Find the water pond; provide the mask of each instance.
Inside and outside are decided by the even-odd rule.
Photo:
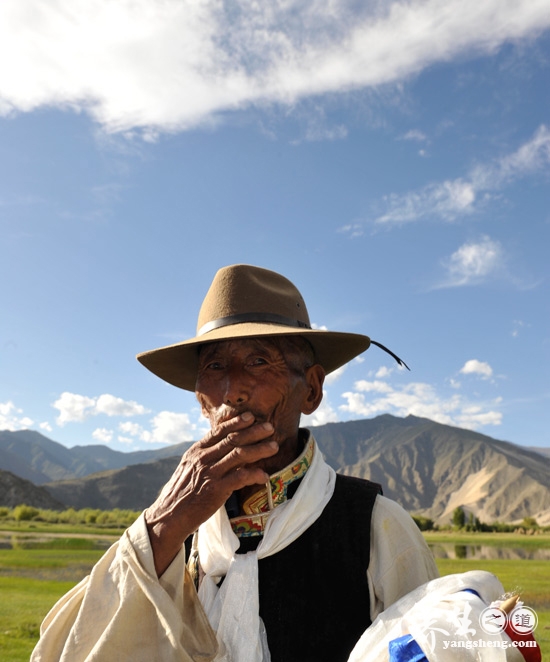
[[[429,547],[436,558],[463,559],[485,559],[492,560],[496,559],[511,560],[550,560],[550,547],[546,548],[532,548],[528,546],[514,546],[475,544],[437,543],[429,543]]]
[[[45,534],[0,532],[0,549],[26,549],[77,550],[92,550],[103,551],[108,549],[117,539],[117,537],[111,536],[92,535],[82,534],[78,537],[68,536],[61,534]]]

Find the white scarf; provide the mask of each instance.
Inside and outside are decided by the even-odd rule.
[[[321,453],[315,445],[312,463],[293,497],[275,508],[270,514],[262,540],[255,551],[244,554],[235,554],[240,544],[238,537],[233,533],[225,508],[221,508],[198,529],[198,548],[200,563],[205,575],[199,589],[199,597],[213,627],[217,632],[220,648],[214,662],[269,662],[270,658],[265,629],[259,614],[258,573],[258,560],[278,552],[296,540],[320,515],[333,494],[335,482],[335,471],[324,462]],[[216,585],[224,575],[225,579],[219,591]]]

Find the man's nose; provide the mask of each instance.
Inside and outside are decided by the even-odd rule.
[[[237,367],[232,367],[226,372],[225,379],[225,385],[224,402],[228,405],[233,405],[242,404],[248,401],[250,394],[250,381],[245,373],[245,371]]]

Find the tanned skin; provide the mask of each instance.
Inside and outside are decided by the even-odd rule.
[[[318,364],[308,365],[306,359],[295,352],[285,352],[280,343],[271,339],[252,338],[224,341],[205,345],[201,348],[196,386],[196,396],[211,427],[210,432],[186,451],[174,473],[156,500],[144,513],[158,576],[162,575],[179,552],[186,538],[223,505],[233,492],[238,492],[242,502],[248,495],[264,487],[269,475],[282,469],[295,459],[302,450],[298,433],[301,414],[312,414],[321,402],[325,370]]]

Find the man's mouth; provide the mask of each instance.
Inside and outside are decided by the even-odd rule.
[[[254,424],[260,424],[266,422],[271,422],[269,416],[259,413],[249,410],[251,409],[243,408],[245,409],[239,410],[224,411],[222,415],[221,414],[218,420],[218,423],[224,423],[242,415],[244,413],[249,411],[253,416],[254,420]]]

